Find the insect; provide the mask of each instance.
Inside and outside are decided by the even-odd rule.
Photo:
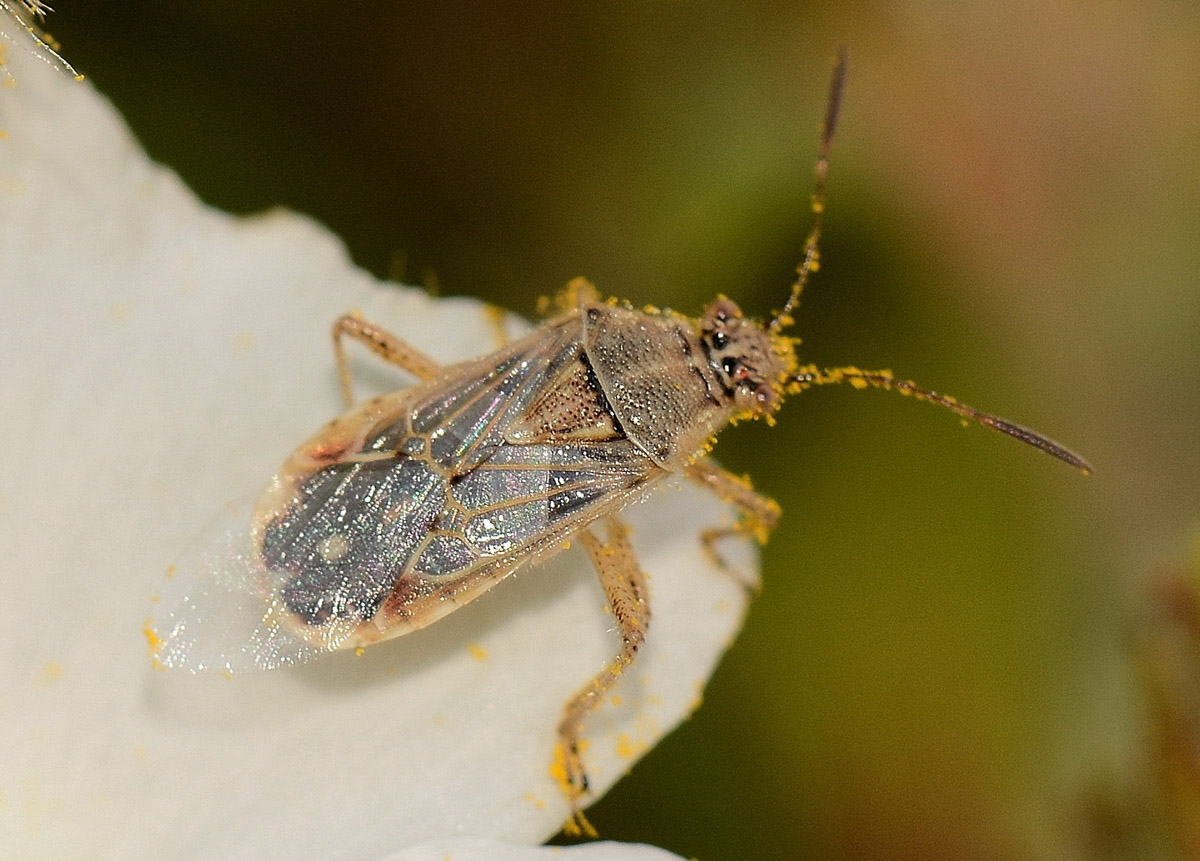
[[[565,704],[558,730],[559,762],[575,825],[586,827],[578,808],[588,789],[580,742],[583,722],[634,659],[651,623],[649,595],[620,512],[673,474],[682,474],[731,503],[742,515],[735,526],[703,533],[707,545],[732,532],[765,540],[780,515],[779,506],[718,466],[707,454],[716,434],[734,419],[770,419],[786,396],[813,386],[845,382],[894,390],[936,403],[1030,444],[1087,472],[1087,462],[1041,435],[880,371],[800,366],[785,330],[808,277],[816,269],[829,154],[845,75],[844,55],[835,66],[817,159],[813,225],[786,305],[764,325],[751,320],[728,298],[715,299],[698,319],[601,300],[589,283],[573,281],[559,301],[560,312],[530,334],[480,358],[446,367],[357,315],[342,316],[334,326],[335,352],[346,402],[353,403],[343,340],[351,338],[420,380],[412,387],[368,400],[325,426],[287,460],[244,522],[211,556],[209,582],[186,585],[183,596],[148,632],[159,665],[222,670],[287,665],[335,650],[361,648],[427,626],[483,593],[526,562],[554,554],[570,539],[583,545],[596,569],[619,630],[621,647],[605,668]],[[251,614],[250,639],[233,644],[205,640],[225,610]]]

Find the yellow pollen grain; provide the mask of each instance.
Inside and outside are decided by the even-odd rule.
[[[561,742],[555,745],[554,754],[548,770],[550,776],[555,782],[563,793],[570,797],[572,792],[572,788],[568,780],[564,752]]]
[[[484,647],[473,643],[469,645],[469,652],[474,659],[481,662],[487,660],[489,656],[489,652]]]
[[[355,648],[354,653],[356,657],[361,657],[365,653],[365,649],[361,646]]]
[[[616,753],[620,757],[627,760],[632,760],[646,750],[646,745],[642,742],[636,742],[627,734],[623,733],[618,736],[616,747]]]
[[[164,640],[158,636],[152,627],[154,621],[150,618],[147,618],[144,623],[142,633],[146,637],[148,645],[148,655],[152,657],[156,657],[164,644]]]
[[[595,839],[599,837],[598,833],[580,810],[576,809],[572,813],[570,817],[562,826],[562,831],[567,835],[573,837],[584,837]]]
[[[43,681],[48,682],[55,682],[61,679],[65,670],[64,666],[61,662],[53,661],[45,664],[42,669],[41,676]]]

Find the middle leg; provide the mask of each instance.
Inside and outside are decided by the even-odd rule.
[[[583,721],[600,703],[604,696],[634,659],[645,638],[650,619],[650,612],[646,582],[628,539],[628,528],[615,516],[606,519],[607,540],[601,540],[586,528],[578,534],[597,571],[621,637],[621,649],[604,669],[567,702],[558,731],[564,789],[572,804],[572,813],[566,829],[591,833],[590,827],[578,809],[580,799],[588,791],[588,781],[581,757],[581,730]]]

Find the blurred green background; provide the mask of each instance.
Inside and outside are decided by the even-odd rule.
[[[1147,575],[1180,563],[1200,515],[1200,11],[1184,2],[749,2],[469,3],[61,0],[47,25],[68,59],[117,105],[152,156],[175,169],[206,202],[237,213],[286,205],[329,225],[366,269],[533,314],[537,298],[584,274],[607,293],[693,313],[720,291],[760,316],[783,302],[805,234],[816,138],[834,51],[848,45],[852,64],[831,174],[823,262],[797,314],[804,362],[884,367],[1060,438],[1096,464],[1090,479],[1013,442],[896,395],[826,388],[788,402],[776,427],[742,425],[725,433],[716,454],[783,504],[784,518],[764,554],[764,591],[694,718],[657,748],[591,812],[604,838],[650,842],[698,858],[1138,858],[1178,851],[1160,792],[1157,734],[1135,661]]]

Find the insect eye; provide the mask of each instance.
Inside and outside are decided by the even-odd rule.
[[[739,363],[736,358],[727,356],[722,361],[722,368],[726,374],[731,375],[737,370]]]
[[[724,349],[729,344],[729,336],[724,332],[718,331],[713,334],[712,339],[712,343],[715,349],[720,350]]]

